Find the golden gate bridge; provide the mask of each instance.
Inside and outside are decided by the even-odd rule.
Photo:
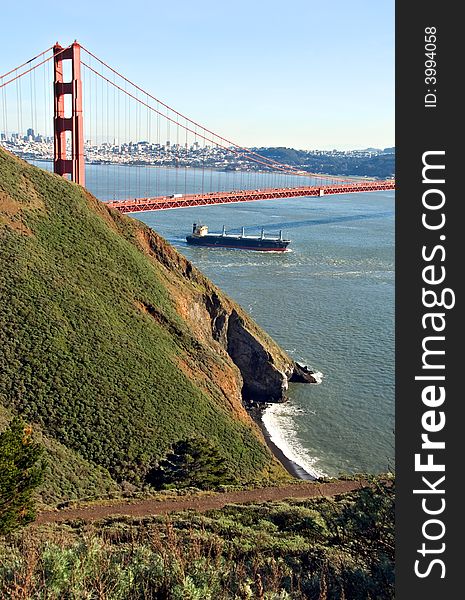
[[[102,163],[120,166],[139,165],[135,179],[131,169],[123,168],[109,175],[106,182],[96,182],[96,187],[113,191],[113,199],[107,198],[109,206],[126,213],[272,199],[370,192],[395,189],[395,181],[346,178],[311,173],[262,155],[258,150],[244,147],[216,133],[171,107],[129,79],[81,45],[76,42],[66,47],[55,44],[28,61],[0,76],[0,110],[2,138],[0,143],[8,147],[8,141],[15,140],[13,147],[27,157],[28,136],[21,136],[26,121],[31,125],[29,131],[33,132],[42,127],[44,134],[40,139],[53,141],[53,172],[82,186],[86,185],[86,163]],[[149,174],[149,167],[164,167]],[[234,177],[228,171],[232,165]]]

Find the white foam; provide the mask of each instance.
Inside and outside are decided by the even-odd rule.
[[[284,403],[274,403],[269,405],[265,410],[262,416],[262,421],[270,436],[271,441],[280,449],[287,458],[301,467],[312,476],[316,478],[327,476],[324,472],[316,466],[318,462],[318,458],[310,456],[308,452],[299,440],[297,434],[294,421],[294,417],[305,411],[294,406],[289,402]]]

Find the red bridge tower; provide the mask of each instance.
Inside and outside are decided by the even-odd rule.
[[[57,43],[54,48],[54,172],[65,177],[70,174],[72,182],[85,186],[84,138],[83,129],[82,100],[82,88],[80,54],[80,45],[75,41],[69,48],[64,49]],[[71,60],[71,81],[64,82],[63,65],[63,60]],[[71,116],[65,116],[65,95],[71,95]],[[68,156],[66,145],[66,132],[71,132],[71,152]]]

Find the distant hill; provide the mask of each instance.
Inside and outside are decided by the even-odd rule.
[[[381,178],[391,177],[395,172],[395,148],[387,148],[382,150],[370,148],[360,152],[380,152],[371,156],[363,156],[356,153],[326,153],[307,151],[281,147],[275,148],[260,148],[256,149],[259,154],[265,157],[306,170],[310,172],[334,175],[361,176]]]
[[[242,397],[280,400],[295,366],[292,360],[235,304],[157,234],[138,221],[113,212],[80,187],[30,165],[0,149],[0,427],[16,412],[35,425],[49,451],[48,486],[43,495],[46,502],[108,491],[123,483],[141,485],[148,470],[162,457],[173,442],[198,433],[206,436],[216,444],[239,480],[286,477],[281,465],[271,455],[260,431],[243,407]]]

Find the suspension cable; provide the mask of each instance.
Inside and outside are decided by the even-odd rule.
[[[95,74],[127,95],[137,102],[144,105],[151,110],[161,115],[165,119],[171,123],[176,124],[176,121],[171,117],[164,114],[131,93],[101,74],[83,61],[80,61],[82,65],[89,69]],[[243,156],[244,152],[248,154],[253,154],[246,149],[242,152],[240,152],[234,148],[228,147],[215,141],[208,137],[204,136],[190,128],[183,125],[180,125],[189,132],[200,137],[206,141],[208,141],[239,156]],[[320,177],[322,176],[308,173],[299,173],[280,163],[278,163],[273,167],[286,173],[294,175],[304,175]],[[263,165],[270,168],[271,164],[265,163],[262,156],[260,159],[251,158],[252,161]],[[341,177],[341,181],[344,181]]]
[[[0,79],[3,79],[15,71],[17,71],[23,67],[37,59],[53,49],[53,46],[50,47],[39,54],[32,58],[15,68],[2,75],[0,75]]]
[[[65,48],[45,59],[39,63],[27,70],[17,75],[4,83],[0,84],[0,89],[6,86],[11,83],[27,74],[36,69],[40,66],[44,64],[63,53],[64,51],[69,49],[71,46]],[[17,69],[13,69],[10,73],[17,70],[22,67],[18,67]],[[27,64],[29,63],[24,63]]]
[[[304,176],[322,178],[321,174],[306,172],[291,166],[261,155],[249,149],[239,145],[232,141],[219,135],[208,129],[174,109],[154,96],[150,94],[99,58],[82,45],[82,49],[108,69],[141,92],[170,111],[193,125],[202,129],[207,133],[230,145],[241,151],[249,156],[256,156],[261,160],[249,159],[269,167],[272,166],[277,169],[299,176]],[[345,182],[350,181],[350,179],[339,177],[331,177],[331,180]],[[216,142],[217,145],[231,151],[232,149]],[[204,140],[214,142],[205,136]],[[167,116],[165,118],[170,119],[172,122],[176,122]],[[193,132],[189,128],[188,131]]]

